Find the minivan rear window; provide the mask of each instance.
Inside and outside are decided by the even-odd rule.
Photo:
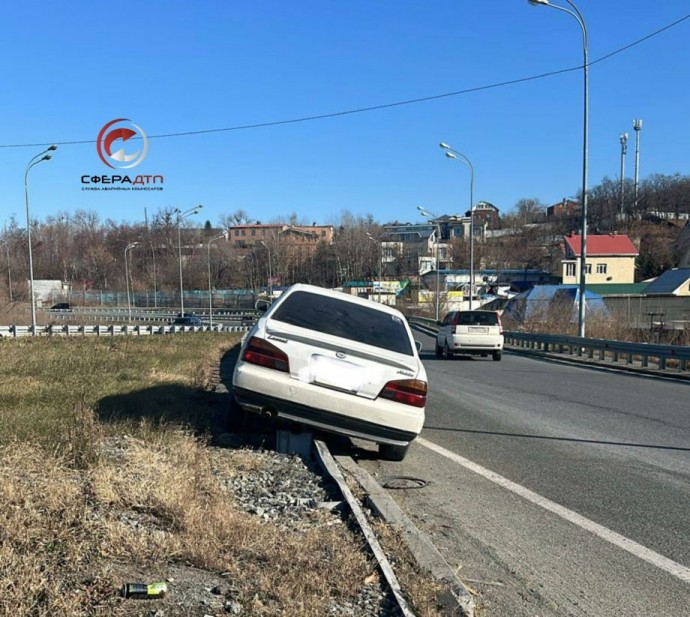
[[[470,311],[460,312],[459,315],[458,325],[489,325],[491,326],[498,325],[498,316],[496,312],[482,311],[480,312]]]
[[[271,318],[275,320],[380,348],[407,355],[413,355],[413,351],[407,331],[401,318],[386,312],[344,300],[303,291],[298,291],[284,298]]]

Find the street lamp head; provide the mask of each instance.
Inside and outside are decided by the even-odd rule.
[[[46,161],[51,159],[53,157],[49,154],[46,154],[43,158],[42,160],[46,160]]]
[[[447,149],[445,150],[451,149],[451,146],[445,143],[446,142],[441,142],[440,144],[439,142],[439,147],[443,148],[441,149]]]
[[[448,158],[455,159],[457,158],[456,155],[451,152],[446,152],[445,155]]]
[[[544,5],[548,6],[549,5],[549,1],[547,0],[528,0],[529,4],[536,6],[539,5]]]
[[[54,144],[47,148],[48,151],[53,151],[57,150],[58,146]]]

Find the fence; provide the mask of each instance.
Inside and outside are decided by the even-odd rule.
[[[73,305],[111,307],[127,307],[128,301],[126,292],[89,291],[76,289],[64,294],[54,294],[46,301],[52,304],[62,301],[68,302]],[[214,307],[223,308],[252,309],[260,295],[252,290],[214,290],[212,294]],[[180,292],[147,292],[131,292],[130,297],[130,306],[138,308],[180,307]],[[185,308],[208,308],[210,299],[208,290],[184,290],[184,302]]]

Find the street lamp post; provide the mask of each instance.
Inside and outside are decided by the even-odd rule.
[[[12,287],[11,270],[10,255],[9,248],[9,244],[6,243],[5,246],[7,259],[8,273],[9,302],[13,301]]]
[[[155,248],[153,243],[150,239],[149,241],[151,248],[152,259],[153,269],[153,276],[154,298],[154,308],[157,308],[157,270],[155,254]]]
[[[426,210],[422,206],[417,206],[417,208],[423,216],[427,217],[430,221],[435,223],[436,227],[435,252],[436,260],[436,300],[435,313],[436,321],[439,322],[440,291],[440,263],[439,256],[440,226],[438,222],[438,217],[434,214]]]
[[[634,182],[634,214],[637,215],[638,206],[639,184],[639,169],[640,147],[640,133],[642,128],[643,122],[640,118],[633,120],[633,128],[635,132],[635,159]]]
[[[268,282],[269,294],[269,298],[272,299],[273,295],[273,282],[271,260],[271,251],[270,249],[263,240],[259,240],[259,244],[263,245],[266,248],[268,256],[269,277]]]
[[[474,179],[474,169],[472,164],[468,157],[442,141],[439,145],[445,152],[446,158],[458,160],[467,165],[470,171],[470,283],[469,306],[470,311],[473,307],[473,298],[475,285],[474,250],[474,237],[475,233],[474,226],[474,209],[473,205]]]
[[[131,307],[130,286],[129,279],[130,281],[129,268],[127,258],[127,252],[132,249],[139,245],[139,242],[134,242],[127,245],[124,251],[125,268],[126,280],[127,300],[128,312],[128,323],[131,322]]]
[[[180,292],[180,316],[184,317],[184,302],[183,279],[182,259],[181,236],[180,225],[182,220],[198,213],[204,205],[198,205],[182,213],[179,209],[174,210],[177,214],[178,247],[179,272]]]
[[[588,164],[588,39],[586,25],[582,15],[575,4],[570,0],[564,0],[573,10],[552,3],[547,0],[528,0],[529,4],[546,6],[569,14],[577,21],[582,31],[584,88],[583,114],[582,196],[581,237],[579,294],[578,317],[578,336],[585,337],[585,329],[586,305],[585,298],[586,288],[585,284],[586,280],[587,240],[587,213],[588,199],[587,186]]]
[[[379,274],[379,296],[378,300],[380,304],[382,297],[382,292],[381,288],[382,284],[383,257],[383,244],[373,237],[369,232],[365,232],[367,237],[380,246]]]
[[[213,324],[213,319],[212,315],[213,305],[212,284],[211,275],[211,259],[210,254],[211,244],[215,241],[221,238],[226,238],[226,241],[228,236],[228,232],[226,231],[213,237],[209,240],[207,245],[208,249],[208,273],[209,295],[209,327],[212,328]]]
[[[35,336],[37,324],[36,317],[36,304],[34,290],[33,261],[32,253],[31,230],[29,207],[28,174],[32,167],[41,162],[50,160],[52,156],[49,152],[57,150],[57,145],[51,145],[44,151],[32,158],[29,162],[26,168],[24,178],[27,231],[30,283],[31,308],[32,316],[32,335]]]
[[[620,220],[624,217],[625,210],[624,203],[625,169],[625,159],[627,151],[627,147],[628,133],[623,133],[619,136],[621,147],[620,176],[620,205],[619,203]]]

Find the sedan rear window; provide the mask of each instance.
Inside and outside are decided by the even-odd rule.
[[[491,326],[498,325],[498,318],[497,313],[488,311],[476,312],[466,311],[468,312],[461,312],[459,315],[458,325],[489,325]]]
[[[308,292],[298,291],[285,298],[272,316],[272,319],[293,325],[407,355],[413,355],[411,344],[402,319],[395,315],[358,304]]]

